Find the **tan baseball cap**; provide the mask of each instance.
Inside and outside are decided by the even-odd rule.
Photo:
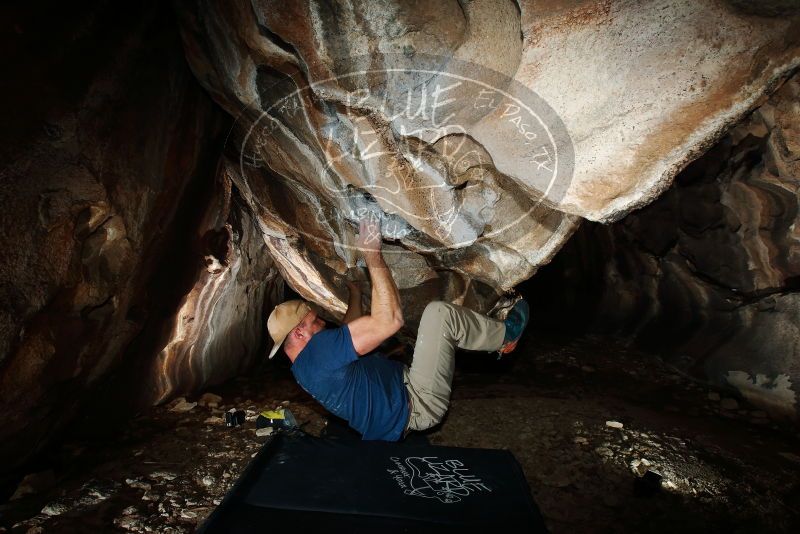
[[[267,325],[268,331],[274,343],[269,356],[270,360],[275,355],[283,342],[290,331],[296,327],[309,312],[314,310],[308,302],[297,299],[287,301],[280,304],[275,307],[268,318]]]

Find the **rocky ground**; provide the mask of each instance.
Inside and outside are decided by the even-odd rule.
[[[762,412],[741,401],[687,380],[652,356],[631,351],[607,339],[589,337],[570,341],[541,341],[531,336],[513,356],[500,361],[487,354],[460,354],[451,412],[442,426],[427,434],[434,444],[511,449],[521,463],[549,528],[554,532],[708,532],[795,531],[800,523],[800,436],[781,429]],[[49,456],[45,464],[22,480],[13,499],[0,506],[0,532],[84,532],[88,530],[144,532],[192,532],[213,509],[268,437],[256,435],[255,416],[260,410],[288,406],[306,431],[318,435],[326,425],[326,412],[292,382],[286,363],[271,363],[249,376],[215,389],[212,394],[156,408],[130,421],[113,439],[90,441],[69,440]],[[238,428],[227,428],[222,418],[226,410],[233,407],[247,410],[247,422]]]

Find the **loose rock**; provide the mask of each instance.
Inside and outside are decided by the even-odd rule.
[[[779,452],[778,454],[782,457],[796,464],[800,465],[800,456],[797,455],[793,453],[787,452]]]
[[[174,480],[177,476],[176,474],[168,471],[159,470],[152,472],[149,476],[151,479],[158,480],[160,479],[169,481]]]
[[[43,509],[42,507],[41,513],[50,516],[56,516],[68,511],[69,508],[65,504],[57,502],[47,504]]]
[[[633,472],[638,476],[644,476],[644,475],[652,464],[647,459],[641,458],[643,459],[636,459],[631,462],[630,466]]]
[[[18,486],[14,493],[10,498],[10,500],[16,500],[25,496],[28,495],[37,493],[52,486],[55,482],[55,477],[52,470],[48,470],[37,473],[32,473],[25,476]]]
[[[151,489],[151,484],[138,479],[131,479],[129,478],[125,480],[126,484],[133,488],[142,489],[146,491]]]
[[[187,402],[185,399],[181,398],[181,402],[178,402],[168,409],[173,412],[186,412],[194,408],[198,404],[195,402]]]
[[[222,401],[222,397],[218,395],[211,393],[204,393],[198,400],[198,405],[203,407],[217,408]]]

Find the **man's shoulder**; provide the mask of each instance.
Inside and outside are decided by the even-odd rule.
[[[355,355],[350,334],[346,324],[338,327],[327,328],[313,335],[306,346],[300,354],[315,354],[313,355],[326,354],[331,352],[345,356]],[[326,358],[327,361],[336,360],[336,358]]]
[[[341,325],[343,326],[326,328],[312,336],[308,343],[307,348],[312,345],[317,346],[329,346],[333,343],[334,344],[349,340],[350,335],[346,325]]]

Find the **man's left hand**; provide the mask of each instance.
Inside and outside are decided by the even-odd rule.
[[[356,246],[366,259],[372,256],[380,256],[382,240],[380,221],[378,217],[371,212],[367,212],[365,216],[360,220],[359,233],[356,242]]]

